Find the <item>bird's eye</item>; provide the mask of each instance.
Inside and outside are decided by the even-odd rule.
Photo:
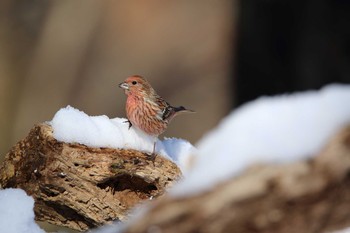
[[[135,85],[138,83],[136,81],[132,81],[132,84]]]

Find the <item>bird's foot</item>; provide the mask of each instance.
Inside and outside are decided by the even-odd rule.
[[[132,125],[131,121],[129,120],[127,120],[122,123],[128,123],[129,125],[128,129],[130,129]]]
[[[152,161],[153,165],[155,165],[155,161],[156,157],[157,156],[155,152],[151,152],[153,153],[147,154],[150,160]]]

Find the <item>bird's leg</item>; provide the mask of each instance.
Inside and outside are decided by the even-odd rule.
[[[152,154],[156,155],[155,154],[156,142],[156,141],[155,139],[153,146],[153,150]]]
[[[155,151],[156,147],[157,137],[155,137],[154,140],[152,154],[150,156],[151,159],[154,163],[155,157],[156,159],[156,155]]]
[[[125,123],[129,123],[129,125],[128,129],[130,129],[132,125],[131,121],[129,120],[123,122]]]

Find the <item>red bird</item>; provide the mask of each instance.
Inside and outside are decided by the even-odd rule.
[[[191,113],[195,112],[182,106],[178,107],[173,107],[155,92],[155,91],[146,79],[138,75],[128,77],[124,82],[119,84],[120,88],[124,89],[126,96],[127,94],[126,107],[126,114],[128,119],[129,127],[134,126],[138,128],[147,134],[153,136],[155,139],[167,129],[168,125],[173,118],[181,113]],[[155,142],[154,144],[153,151],[153,156],[155,151]]]

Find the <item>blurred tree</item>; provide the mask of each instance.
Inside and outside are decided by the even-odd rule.
[[[240,4],[241,8],[238,26],[238,36],[236,73],[236,104],[238,105],[262,95],[268,95],[293,91],[319,88],[325,84],[335,82],[350,83],[350,1],[340,0],[276,1],[278,0],[264,1],[242,0]]]
[[[0,53],[0,87],[5,91],[0,94],[6,97],[0,100],[1,108],[0,154],[5,154],[11,145],[26,135],[35,123],[50,120],[58,109],[69,104],[91,115],[107,115],[111,117],[124,117],[125,94],[116,86],[129,75],[138,74],[145,76],[162,96],[174,105],[185,105],[199,112],[190,116],[182,116],[172,122],[164,136],[185,138],[193,143],[207,131],[216,125],[221,118],[226,115],[232,105],[230,82],[230,72],[233,31],[235,16],[232,12],[234,2],[230,0],[215,1],[204,0],[199,3],[192,1],[169,1],[153,0],[149,1],[79,0],[59,0],[45,1],[5,0],[0,3],[0,48],[6,48],[6,53]]]
[[[46,17],[46,13],[50,6],[50,2],[37,0],[32,1],[20,0],[4,0],[0,2],[0,91],[0,153],[3,154],[8,148],[12,142],[13,134],[13,126],[14,126],[19,103],[21,98],[21,94],[24,88],[23,84],[25,80],[33,54],[35,46],[37,42]]]

